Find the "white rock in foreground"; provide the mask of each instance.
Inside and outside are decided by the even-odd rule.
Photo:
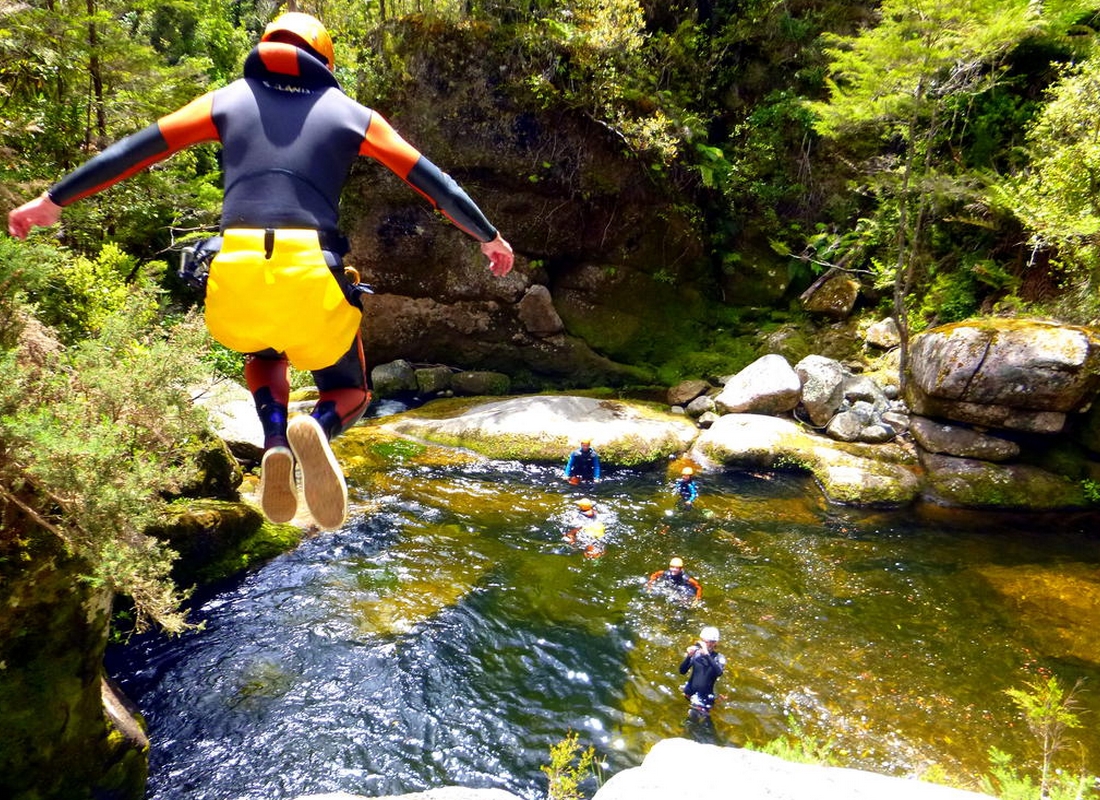
[[[462,787],[446,787],[422,792],[413,793],[402,795],[391,795],[373,798],[372,800],[522,800],[518,796],[506,791],[498,789],[473,789]],[[311,795],[300,797],[296,800],[369,800],[362,796],[341,792]]]
[[[916,780],[886,776],[860,770],[795,763],[755,751],[697,743],[686,739],[668,739],[657,742],[640,766],[613,775],[597,792],[593,800],[668,800],[675,797],[732,798],[739,800],[915,800],[989,800],[989,796]]]

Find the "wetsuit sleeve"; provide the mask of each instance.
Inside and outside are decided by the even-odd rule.
[[[686,674],[691,667],[695,655],[689,655],[685,657],[680,666],[679,669],[680,674]]]
[[[422,195],[464,232],[483,243],[496,239],[497,229],[491,225],[480,209],[459,185],[400,136],[384,118],[373,111],[359,154],[377,159]]]
[[[593,461],[594,471],[593,475],[595,480],[599,480],[601,473],[600,460],[598,455],[593,451]]]
[[[688,577],[687,581],[690,586],[694,589],[695,593],[695,599],[700,599],[702,594],[702,589],[701,585],[699,581],[693,577]]]
[[[51,200],[62,207],[109,187],[188,146],[202,141],[217,140],[218,134],[211,117],[213,94],[208,93],[144,129],[118,141],[62,179],[47,191]]]
[[[646,585],[647,588],[651,587],[664,573],[664,570],[658,570],[651,574],[648,579]]]
[[[571,453],[567,461],[564,472],[566,477],[571,477],[574,471],[574,467],[575,451]]]

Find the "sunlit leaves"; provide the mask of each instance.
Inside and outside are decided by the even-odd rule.
[[[916,115],[932,114],[933,104],[954,93],[973,89],[996,67],[997,59],[1026,36],[1040,29],[1041,19],[1031,12],[1028,0],[930,0],[914,3],[903,0],[887,0],[880,9],[881,23],[850,37],[828,36],[831,63],[829,79],[830,100],[808,104],[818,117],[817,129],[828,137],[865,125],[878,125],[884,137],[907,134],[909,121]]]
[[[998,192],[998,199],[1009,206],[1034,233],[1037,240],[1072,249],[1082,246],[1094,246],[1100,233],[1100,118],[1096,115],[1100,104],[1100,57],[1094,56],[1076,68],[1066,70],[1050,93],[1049,100],[1028,134],[1027,141],[1031,159],[1030,168],[1023,174],[1005,183]]]

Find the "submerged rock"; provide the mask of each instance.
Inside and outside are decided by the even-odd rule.
[[[1069,658],[1091,664],[1100,664],[1100,579],[1093,570],[1080,566],[1062,565],[1058,569],[1030,564],[1014,566],[990,565],[978,568],[979,572],[1006,601],[1017,610],[1019,624],[1038,641],[1040,649],[1054,658]]]

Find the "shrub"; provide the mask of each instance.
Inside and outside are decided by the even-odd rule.
[[[152,619],[173,633],[186,627],[179,607],[180,596],[168,575],[174,554],[144,532],[163,512],[166,496],[194,473],[193,456],[205,427],[199,411],[183,389],[198,378],[202,323],[192,317],[169,332],[155,326],[150,294],[139,292],[119,300],[119,308],[101,318],[99,335],[64,348],[48,349],[31,359],[9,340],[0,352],[0,508],[5,517],[6,534],[18,541],[20,531],[38,527],[59,537],[68,552],[87,565],[86,581],[133,598],[140,629]]]

